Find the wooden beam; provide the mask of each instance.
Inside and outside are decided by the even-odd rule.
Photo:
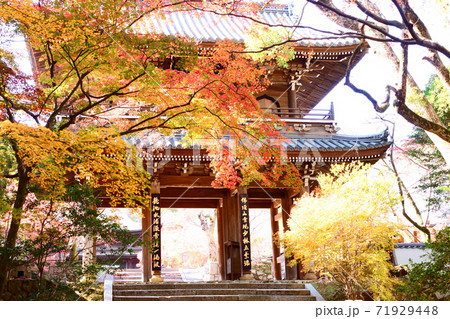
[[[300,196],[302,193],[303,195],[303,188],[300,190],[294,191],[294,189],[288,189],[287,193],[290,199],[291,198],[292,198]]]
[[[270,208],[272,203],[272,201],[270,200],[256,200],[249,198],[249,208],[252,209],[257,209]]]
[[[282,198],[284,197],[286,193],[286,189],[280,188],[263,188],[259,186],[255,187],[249,187],[247,191],[250,199],[273,199]]]
[[[219,199],[207,199],[203,200],[195,199],[167,199],[163,198],[162,200],[161,198],[161,207],[164,208],[199,208],[197,209],[206,208],[217,208],[217,204],[219,201]]]
[[[209,176],[178,176],[164,175],[160,175],[159,178],[161,188],[170,186],[175,187],[190,187],[194,188],[203,187],[212,188],[211,184],[215,177]]]
[[[163,208],[216,208],[215,203],[226,195],[228,191],[227,189],[202,188],[195,188],[189,189],[178,187],[168,187],[166,188],[161,188],[161,199]],[[273,199],[280,198],[286,195],[286,190],[282,189],[273,189],[249,188],[248,190],[250,205],[249,207],[253,209],[264,208],[269,208]],[[106,197],[102,197],[101,202],[98,206],[103,208],[112,207],[110,198]],[[114,206],[118,208],[128,208],[128,206],[127,206],[121,204]],[[181,206],[186,204],[186,207]]]
[[[227,191],[226,189],[206,188],[192,188],[188,189],[185,187],[166,187],[161,189],[161,197],[165,199],[170,198],[193,198],[197,199],[212,198],[222,198],[226,195]]]

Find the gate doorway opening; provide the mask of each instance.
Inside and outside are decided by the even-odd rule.
[[[162,261],[161,277],[166,281],[210,281],[219,280],[217,226],[217,215],[215,209],[162,209],[161,218],[161,263]]]
[[[272,246],[272,231],[270,218],[271,218],[270,209],[249,209],[250,221],[250,236],[252,251],[252,274],[256,280],[272,280],[273,276],[272,257],[273,253]]]

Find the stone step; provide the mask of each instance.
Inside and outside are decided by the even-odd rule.
[[[138,268],[134,269],[120,269],[114,273],[114,281],[121,283],[137,283],[142,282],[142,270]],[[178,269],[171,270],[165,270],[162,274],[162,276],[166,282],[183,282],[183,278]]]
[[[114,274],[114,282],[119,283],[135,283],[142,282],[142,270],[140,269],[123,269],[116,271]]]
[[[114,278],[142,278],[142,274],[137,274],[121,273],[117,273],[113,275],[116,277]]]
[[[129,268],[125,269],[118,269],[117,273],[123,272],[128,273],[142,273],[142,269],[138,268]]]
[[[135,283],[140,281],[142,279],[138,278],[140,279],[130,278],[116,278],[114,279],[116,283]]]
[[[187,296],[181,296],[175,295],[177,296],[114,296],[113,299],[115,301],[315,301],[317,297],[311,296],[307,296],[301,295],[297,296],[285,295],[205,295],[197,296],[193,295]]]
[[[311,295],[310,291],[305,288],[305,284],[301,282],[290,281],[276,282],[265,282],[251,281],[247,282],[239,281],[222,281],[220,282],[173,282],[151,283],[117,283],[113,285],[113,300],[122,301],[199,301],[203,300],[212,301],[279,301],[304,300],[313,301],[317,298]]]
[[[141,274],[135,275],[127,275],[129,274],[123,275],[119,274],[115,274],[114,278],[114,282],[119,283],[137,283],[142,281],[142,276]]]
[[[270,282],[213,282],[209,283],[201,282],[165,282],[161,283],[145,283],[125,284],[114,284],[114,291],[123,290],[143,290],[166,289],[178,289],[176,290],[185,289],[237,289],[241,288],[252,289],[305,289],[305,285],[302,283],[292,283]]]
[[[144,290],[122,290],[114,291],[114,296],[176,296],[193,295],[197,296],[206,295],[280,295],[309,295],[310,291],[306,289],[246,289],[242,288],[240,289],[174,289],[160,290],[162,289]]]

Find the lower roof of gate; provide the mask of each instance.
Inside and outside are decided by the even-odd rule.
[[[286,154],[290,160],[298,159],[304,161],[323,161],[332,162],[338,160],[365,160],[376,159],[382,156],[392,143],[387,130],[376,134],[366,135],[350,135],[338,134],[318,135],[318,136],[302,134],[285,136],[284,140],[268,140],[274,145],[279,145],[287,152]],[[186,135],[177,133],[169,136],[165,136],[157,133],[153,133],[142,136],[135,136],[128,138],[129,142],[141,150],[141,155],[144,159],[159,160],[190,160],[197,155],[199,160],[208,161],[212,159],[203,151],[210,141],[203,139],[190,142],[186,140]],[[219,141],[229,141],[231,136],[225,136]]]

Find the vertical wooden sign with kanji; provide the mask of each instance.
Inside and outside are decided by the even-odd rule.
[[[152,219],[152,223],[151,227],[152,233],[152,271],[161,271],[161,215],[160,198],[160,194],[151,194]]]
[[[247,194],[239,194],[239,198],[241,221],[241,249],[242,263],[242,267],[244,271],[251,271],[251,263],[250,240],[250,234],[249,219],[248,196]]]

